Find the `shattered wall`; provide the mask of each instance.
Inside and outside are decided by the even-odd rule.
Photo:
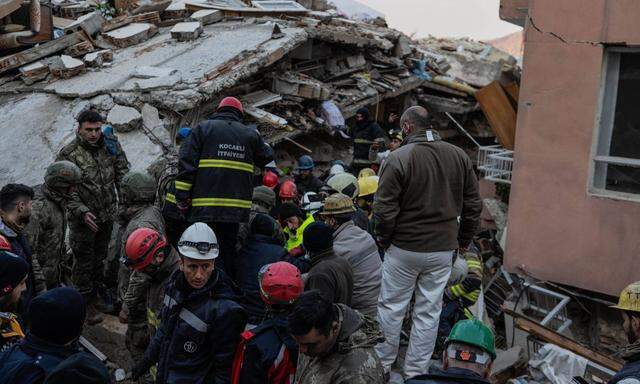
[[[640,44],[640,28],[636,16],[640,10],[640,3],[633,1],[577,0],[531,0],[526,30],[523,75],[519,103],[514,172],[510,200],[508,237],[505,261],[508,270],[528,273],[539,279],[552,281],[616,296],[625,285],[638,279],[637,256],[640,245],[640,203],[596,197],[588,195],[589,173],[599,101],[604,45],[624,42],[629,45]]]

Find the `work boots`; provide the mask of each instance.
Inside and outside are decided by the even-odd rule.
[[[102,322],[104,319],[104,317],[96,307],[97,298],[94,292],[89,294],[84,294],[83,296],[85,300],[86,306],[86,318],[85,323],[88,325],[95,325]]]

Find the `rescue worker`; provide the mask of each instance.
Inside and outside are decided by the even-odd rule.
[[[313,159],[307,155],[303,155],[298,160],[296,169],[298,174],[295,177],[295,182],[298,193],[302,196],[309,192],[318,193],[324,184],[320,179],[316,177],[313,173],[315,166]]]
[[[279,208],[279,220],[281,225],[284,229],[284,233],[286,241],[285,247],[289,254],[295,257],[300,256],[304,254],[304,250],[302,246],[305,228],[315,221],[314,215],[307,215],[296,205],[290,202],[286,202]]]
[[[308,291],[300,295],[288,320],[290,333],[298,345],[300,354],[296,371],[295,384],[381,384],[386,382],[381,364],[373,348],[383,337],[374,320],[368,318],[345,305],[333,303],[325,298],[317,291]]]
[[[496,357],[493,332],[478,319],[467,319],[459,322],[454,326],[447,339],[442,357],[442,370],[432,367],[428,374],[422,375],[408,379],[404,384],[490,384],[489,378],[492,364]]]
[[[162,213],[158,207],[154,205],[156,194],[156,183],[154,178],[146,172],[133,171],[126,174],[122,180],[121,189],[122,200],[118,216],[120,229],[117,234],[118,264],[119,268],[118,279],[118,298],[122,303],[126,294],[129,289],[134,289],[138,291],[144,291],[145,287],[130,287],[133,285],[141,281],[130,281],[131,270],[121,262],[126,260],[125,248],[127,240],[134,231],[140,228],[151,228],[159,232],[161,236],[165,236],[165,225]],[[131,308],[123,304],[120,317],[125,318]]]
[[[68,384],[72,383],[93,384],[112,384],[111,378],[107,369],[101,362],[90,355],[85,353],[81,353],[73,355],[62,362],[55,368],[51,372],[47,377],[43,384]]]
[[[390,138],[388,150],[383,151],[379,151],[384,148],[384,139],[380,140],[376,140],[372,145],[369,152],[369,159],[373,164],[377,164],[381,168],[389,154],[399,148],[402,143],[404,138],[401,130],[390,131],[389,138]]]
[[[304,232],[304,247],[307,251],[311,263],[311,267],[305,281],[305,290],[318,290],[322,295],[333,303],[339,303],[351,306],[352,304],[354,288],[354,279],[352,267],[346,258],[337,256],[333,249],[333,231],[328,225],[322,222],[314,222],[307,227]]]
[[[32,200],[34,196],[34,192],[32,188],[22,184],[7,184],[0,191],[0,251],[7,251],[20,257],[26,261],[29,265],[29,273],[27,279],[26,288],[22,293],[18,311],[20,315],[25,313],[32,298],[38,293],[46,290],[46,283],[37,259],[33,258],[29,244],[24,232],[26,226],[30,220],[32,209]]]
[[[287,202],[291,202],[297,205],[299,200],[299,195],[297,187],[294,181],[290,180],[284,180],[280,186],[278,193],[279,200],[280,204],[286,203]]]
[[[331,188],[333,193],[341,193],[348,196],[355,201],[359,195],[359,186],[358,179],[353,175],[349,173],[341,173],[332,177],[327,181],[327,185]],[[357,206],[356,205],[356,211],[353,220],[356,225],[362,229],[368,231],[369,229],[369,219],[367,213]]]
[[[25,336],[17,314],[18,304],[21,294],[26,288],[26,283],[29,271],[29,266],[27,262],[18,256],[5,251],[0,251],[0,353]]]
[[[73,267],[70,279],[76,288],[85,298],[88,313],[87,320],[90,324],[102,320],[98,314],[98,309],[109,309],[97,302],[97,291],[107,285],[103,268],[112,234],[113,224],[121,181],[129,169],[129,163],[125,154],[115,136],[102,133],[103,116],[92,110],[87,110],[78,115],[78,126],[75,139],[59,151],[56,161],[66,160],[74,163],[82,171],[82,181],[72,194],[67,206],[69,225],[69,240],[73,255]]]
[[[67,229],[66,206],[72,192],[81,181],[82,174],[79,168],[73,163],[66,161],[59,161],[51,164],[46,170],[40,195],[33,201],[31,219],[24,230],[33,253],[32,257],[37,260],[42,270],[45,280],[47,289],[58,287],[63,282],[62,275],[63,270],[72,267],[68,262],[66,268],[62,266],[67,257],[66,234]]]
[[[287,261],[297,266],[305,273],[309,268],[308,262],[302,257],[290,257],[284,245],[279,224],[271,217],[260,212],[251,221],[248,241],[239,253],[237,269],[238,273],[237,282],[239,286],[245,294],[245,308],[248,314],[248,324],[256,326],[264,320],[266,308],[260,295],[258,273],[265,265],[282,261]]]
[[[82,355],[99,367],[102,375],[108,375],[106,368],[96,357],[80,350],[78,340],[81,334],[85,320],[86,308],[83,298],[75,289],[68,287],[60,287],[48,291],[33,299],[28,309],[27,318],[29,325],[28,331],[25,338],[0,354],[0,383],[24,384],[41,383],[60,365],[70,358]]]
[[[359,189],[359,194],[356,200],[356,204],[361,210],[365,212],[368,218],[368,232],[372,234],[375,228],[375,223],[373,219],[373,203],[375,194],[378,188],[379,179],[378,176],[367,176],[362,178],[358,179]]]
[[[626,334],[628,341],[628,345],[622,348],[621,355],[625,362],[623,368],[607,383],[612,384],[640,384],[640,281],[631,284],[624,288],[619,297],[618,304],[612,307],[620,310],[623,321],[623,328]]]
[[[351,167],[356,175],[360,170],[360,169],[370,167],[371,163],[369,159],[369,149],[376,139],[383,137],[384,133],[376,121],[370,117],[370,111],[365,107],[358,109],[355,117],[356,123],[350,130],[349,134],[354,139],[353,150],[353,161]]]
[[[239,229],[236,249],[238,253],[246,243],[249,237],[249,228],[250,224],[257,214],[269,214],[275,206],[276,198],[275,192],[267,187],[265,186],[254,187],[252,199],[252,206],[248,223],[241,223]],[[280,227],[279,230],[279,237],[284,243],[284,235]]]
[[[233,283],[221,269],[215,267],[215,260],[219,254],[219,246],[215,233],[206,223],[197,222],[188,227],[178,243],[178,249],[180,256],[179,270],[173,274],[166,286],[160,325],[149,345],[142,360],[133,367],[132,379],[137,379],[149,370],[151,366],[157,363],[156,384],[175,383],[228,383],[230,379],[231,365],[240,334],[245,329],[246,319],[245,312],[237,302]]]
[[[325,202],[325,206],[320,214],[323,221],[333,230],[333,252],[339,257],[345,258],[349,263],[353,272],[353,296],[350,306],[364,314],[375,318],[377,314],[377,305],[381,282],[382,266],[376,243],[371,235],[354,224],[353,217],[355,210],[353,202],[348,196],[339,193],[330,196]]]
[[[150,336],[154,334],[160,323],[160,314],[164,297],[164,287],[172,275],[179,267],[179,256],[177,252],[160,232],[153,228],[147,227],[142,227],[133,231],[126,239],[124,264],[132,270],[129,287],[124,298],[124,304],[128,309],[126,345],[135,363],[140,362],[148,345]]]
[[[240,344],[235,356],[231,384],[293,384],[298,357],[298,348],[288,331],[287,317],[291,311],[293,305],[304,289],[300,271],[294,266],[286,262],[281,261],[263,266],[258,275],[260,297],[266,306],[268,318],[256,327],[242,333]]]
[[[241,102],[233,97],[226,97],[219,103],[216,113],[208,120],[198,124],[180,150],[179,172],[175,182],[177,207],[184,215],[188,214],[189,222],[205,222],[215,231],[219,239],[221,259],[216,263],[231,276],[235,275],[233,268],[236,252],[236,242],[240,223],[248,221],[250,212],[253,187],[254,166],[262,168],[273,159],[273,150],[265,143],[256,129],[249,128],[243,124],[243,108]]]
[[[463,319],[470,319],[474,317],[469,308],[475,304],[480,294],[482,283],[483,271],[482,262],[479,256],[475,253],[471,251],[466,252],[458,255],[453,266],[451,275],[443,296],[443,306],[439,322],[435,353],[439,353],[443,348],[445,340],[456,323]]]

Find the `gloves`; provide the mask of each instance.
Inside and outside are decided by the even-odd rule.
[[[148,372],[149,369],[151,365],[147,360],[143,359],[132,368],[131,377],[134,381],[141,377]]]

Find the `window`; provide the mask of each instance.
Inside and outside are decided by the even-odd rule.
[[[591,191],[597,194],[640,199],[640,49],[622,48],[610,48],[605,51],[602,99],[593,167]]]

